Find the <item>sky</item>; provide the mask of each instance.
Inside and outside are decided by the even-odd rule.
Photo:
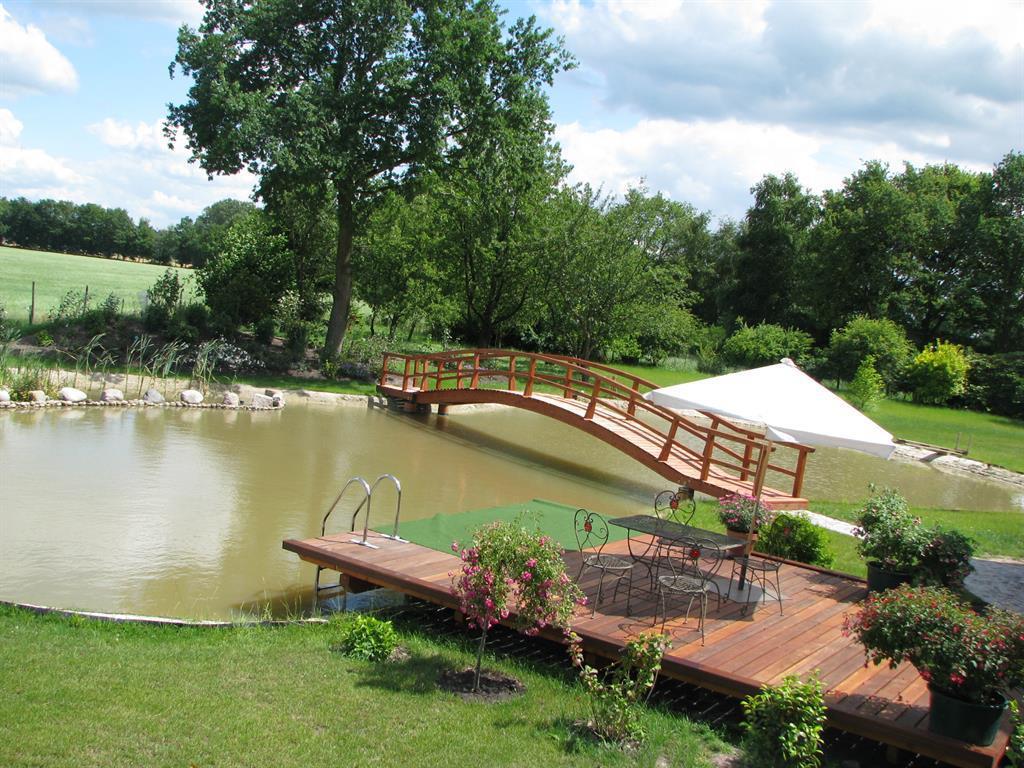
[[[950,162],[971,170],[990,170],[1007,152],[1024,150],[1024,2],[883,0],[879,2],[736,0],[732,2],[507,0],[509,19],[533,14],[563,37],[579,67],[559,76],[550,94],[557,140],[573,169],[570,178],[616,195],[639,183],[722,219],[741,219],[752,201],[750,188],[765,175],[792,171],[813,193],[837,188],[867,160],[882,160],[897,172],[904,166]],[[246,174],[209,180],[180,142],[171,150],[161,130],[168,104],[184,101],[190,81],[168,75],[179,25],[199,23],[203,9],[192,0],[0,0],[0,196],[62,199],[119,207],[162,228],[223,198],[249,199],[255,179]]]

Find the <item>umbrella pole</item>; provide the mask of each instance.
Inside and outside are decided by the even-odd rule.
[[[760,507],[762,491],[767,468],[767,461],[770,457],[773,449],[771,441],[767,441],[761,445],[757,470],[755,474],[755,484],[754,488],[756,505],[755,510]],[[747,533],[747,541],[744,551],[744,555],[739,580],[738,588],[741,593],[747,585],[748,560],[753,548],[754,524],[757,518],[756,512]]]

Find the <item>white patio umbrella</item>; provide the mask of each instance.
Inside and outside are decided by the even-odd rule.
[[[777,364],[653,390],[643,396],[656,404],[671,408],[705,411],[748,422],[764,424],[769,441],[847,448],[886,458],[896,449],[891,434],[802,371],[788,358]]]
[[[768,441],[801,443],[806,445],[848,448],[888,459],[895,448],[891,434],[799,369],[792,361],[787,358],[777,364],[653,390],[644,395],[647,400],[669,408],[704,411],[740,420],[764,425]],[[747,568],[745,560],[739,582],[739,591],[743,594]],[[752,542],[752,530],[748,535],[748,542]]]

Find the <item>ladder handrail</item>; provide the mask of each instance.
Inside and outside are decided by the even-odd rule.
[[[395,485],[397,492],[396,512],[394,520],[393,530],[391,535],[383,534],[386,538],[390,538],[397,541],[405,541],[399,537],[399,522],[401,506],[402,490],[400,481],[393,474],[385,473],[376,478],[370,489],[371,496],[381,481],[388,479]]]
[[[353,514],[351,519],[349,532],[354,532],[355,519],[358,513],[364,504],[367,504],[367,522],[369,515],[369,503],[371,495],[371,489],[367,481],[358,475],[349,479],[337,496],[325,515],[322,522],[321,533],[321,537],[326,536],[326,522],[333,512],[349,487],[354,483],[360,483],[364,490],[364,497]]]

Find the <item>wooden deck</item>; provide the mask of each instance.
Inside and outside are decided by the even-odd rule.
[[[723,602],[720,609],[710,600],[706,625],[706,642],[702,647],[695,617],[669,622],[673,645],[663,660],[662,674],[734,697],[743,697],[790,674],[805,676],[816,670],[826,687],[828,722],[833,727],[957,766],[995,768],[1010,738],[1008,717],[992,747],[975,747],[928,732],[928,691],[913,667],[905,664],[893,671],[885,666],[866,666],[863,647],[841,634],[843,618],[866,593],[862,580],[787,562],[781,571],[785,615],[780,615],[778,603],[770,601],[744,614],[740,603]],[[459,605],[450,590],[450,574],[459,568],[458,557],[410,543],[401,543],[370,533],[377,550],[351,543],[352,534],[283,542],[284,549],[297,553],[303,560],[338,571],[353,584],[384,587],[455,610]],[[592,619],[589,608],[580,610],[574,626],[589,653],[615,659],[630,635],[652,627],[654,600],[636,591],[627,617],[625,588],[614,601],[606,599]],[[596,595],[597,577],[586,572],[581,583],[591,600]],[[578,571],[580,552],[565,553],[570,574]],[[624,541],[613,546],[625,552]]]

